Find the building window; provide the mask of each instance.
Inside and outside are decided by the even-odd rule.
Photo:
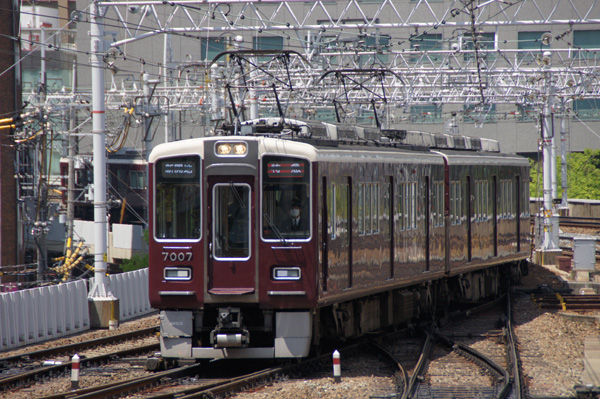
[[[469,105],[465,105],[463,109],[463,121],[466,123],[485,123],[494,122],[496,118],[496,104],[490,104],[482,106]]]
[[[283,37],[275,36],[259,36],[253,38],[253,48],[257,50],[283,50]]]
[[[518,32],[518,50],[531,50],[529,51],[523,51],[518,53],[518,60],[529,63],[535,61],[536,57],[541,56],[543,51],[549,47],[549,45],[542,43],[542,35],[548,32],[538,31],[529,31],[525,32]]]
[[[580,99],[573,101],[573,110],[578,118],[584,120],[595,120],[600,119],[600,99]]]
[[[417,51],[437,51],[443,49],[442,34],[423,33],[409,39],[410,41],[411,49]],[[411,57],[411,62],[416,62],[421,60],[421,63],[428,63],[428,61],[437,61],[441,59],[439,53],[434,55],[429,55],[415,56]]]
[[[584,50],[590,48],[596,48],[600,47],[600,30],[576,30],[573,34],[573,45],[575,48],[574,56],[577,58],[588,59],[593,59],[597,60],[600,56],[599,52]]]
[[[141,171],[130,171],[129,175],[130,179],[130,188],[133,189],[139,189],[137,190],[145,189],[146,185],[146,176],[145,172]]]
[[[442,106],[439,104],[426,104],[424,105],[414,105],[410,107],[410,119],[412,123],[438,123],[442,121]]]
[[[222,52],[226,51],[225,38],[201,38],[201,58],[205,60],[213,60],[215,56]]]
[[[496,36],[494,32],[481,32],[476,35],[476,40],[478,44],[478,50],[492,50],[496,49]],[[473,50],[475,49],[472,35],[467,34],[463,38],[462,49],[468,51],[468,52],[464,54],[464,60],[467,61],[473,59],[475,55]],[[488,52],[481,52],[479,57],[488,61],[492,61],[495,59],[495,55]]]
[[[517,104],[517,109],[516,120],[523,122],[531,122],[537,120],[539,113],[539,109],[532,105],[525,105]]]
[[[359,59],[359,67],[363,67],[372,65],[378,63],[386,64],[388,61],[388,56],[386,52],[390,45],[390,35],[382,35],[377,34],[365,36],[363,40],[360,44],[364,51],[374,51],[375,55],[361,55]]]

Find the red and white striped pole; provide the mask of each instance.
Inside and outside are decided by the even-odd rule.
[[[340,353],[336,350],[335,350],[332,355],[333,359],[333,372],[334,380],[336,383],[341,381],[341,372]]]
[[[76,354],[72,357],[71,362],[71,389],[75,390],[79,388],[79,381],[80,361],[80,357]]]

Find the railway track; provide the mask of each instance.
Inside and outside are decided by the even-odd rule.
[[[596,310],[600,309],[600,295],[567,295],[559,293],[553,294],[532,294],[532,301],[536,303],[540,308],[545,309],[579,310]]]
[[[507,316],[499,329],[497,311],[488,304],[478,309],[469,310],[468,315],[483,312],[468,323],[463,320],[460,325],[453,322],[440,330],[432,329],[422,341],[420,353],[414,352],[414,340],[406,347],[413,348],[401,353],[393,351],[381,345],[376,346],[396,364],[399,371],[396,381],[403,381],[398,385],[396,397],[404,399],[432,397],[439,398],[522,398],[523,394],[516,341],[512,329],[511,318]],[[491,339],[497,342],[493,345],[488,344],[485,352],[477,347],[481,341]],[[506,313],[511,314],[509,297]],[[407,362],[407,356],[417,362]],[[408,377],[408,369],[412,370],[412,375]]]
[[[228,378],[215,377],[210,375],[220,375],[231,374],[232,370],[231,363],[222,361],[213,362],[211,367],[207,367],[205,363],[198,363],[160,372],[148,376],[63,393],[45,396],[44,399],[100,399],[135,393],[138,398],[146,397],[154,399],[180,399],[211,398],[265,385],[271,383],[282,375],[302,373],[301,369],[310,370],[316,363],[331,362],[331,352],[321,356],[310,358],[297,363],[265,368],[245,373],[240,373]],[[354,344],[346,347],[342,350],[346,353],[359,349],[360,344]],[[193,377],[193,383],[182,383],[189,379]]]
[[[0,392],[17,387],[25,386],[33,382],[46,379],[51,376],[63,375],[71,370],[71,356],[77,352],[80,356],[80,367],[88,367],[108,363],[117,359],[155,353],[159,348],[158,341],[130,347],[125,349],[119,349],[96,355],[86,355],[85,353],[96,348],[101,348],[105,351],[104,347],[126,343],[129,341],[143,339],[151,337],[157,333],[159,327],[151,327],[91,340],[25,353],[0,359]]]
[[[559,225],[566,227],[573,227],[586,228],[592,230],[600,230],[600,218],[586,217],[560,216],[559,217]],[[537,215],[532,214],[530,220],[532,225],[534,226]]]
[[[561,226],[576,227],[580,227],[592,229],[600,229],[600,219],[596,218],[586,217],[575,217],[559,216],[559,225]]]

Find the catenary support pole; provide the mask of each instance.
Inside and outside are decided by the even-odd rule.
[[[562,107],[560,128],[561,158],[561,186],[562,190],[561,203],[560,207],[564,209],[568,209],[568,196],[567,153],[568,130],[567,121],[567,110],[566,103],[563,101]]]
[[[108,327],[109,321],[118,315],[118,301],[111,292],[109,282],[106,277],[107,267],[107,238],[106,185],[105,113],[105,96],[103,59],[104,51],[104,33],[102,13],[97,1],[93,0],[91,10],[91,27],[90,31],[91,41],[92,97],[93,166],[94,196],[94,265],[95,271],[93,283],[88,295],[90,307],[90,323],[92,327]]]
[[[555,95],[552,80],[552,74],[550,70],[551,62],[551,52],[544,52],[545,66],[544,76],[546,89],[545,96],[545,102],[543,107],[542,124],[543,176],[543,206],[541,218],[541,222],[543,229],[543,239],[541,243],[541,247],[536,252],[538,256],[537,261],[542,264],[555,264],[561,251],[558,245],[558,216],[553,201],[552,174],[552,167],[556,165],[552,158],[556,156],[553,147],[553,119],[552,108]]]

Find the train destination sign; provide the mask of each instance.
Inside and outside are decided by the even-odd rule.
[[[305,166],[304,162],[269,162],[267,165],[267,173],[268,177],[273,178],[303,178],[305,174]]]
[[[176,160],[172,161],[163,161],[161,167],[161,173],[163,178],[192,178],[196,177],[197,171],[197,162],[190,160]]]

